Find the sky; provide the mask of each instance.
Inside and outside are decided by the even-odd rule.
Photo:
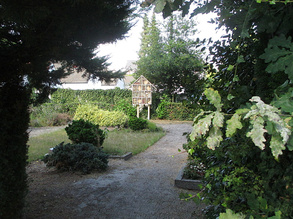
[[[119,70],[125,68],[128,60],[138,60],[138,52],[140,48],[141,38],[141,34],[143,26],[143,22],[142,18],[137,20],[136,25],[132,27],[126,36],[128,36],[125,39],[117,41],[116,43],[108,44],[101,45],[98,49],[98,56],[110,56],[108,62],[112,64],[110,65],[109,69],[114,70]],[[224,32],[215,30],[216,25],[208,22],[211,18],[215,18],[215,14],[201,14],[194,18],[198,22],[197,27],[199,31],[197,36],[201,39],[208,38],[212,37],[214,40],[219,39]],[[162,15],[156,14],[157,21],[160,21]]]

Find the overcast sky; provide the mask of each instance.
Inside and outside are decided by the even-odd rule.
[[[109,44],[101,45],[98,50],[99,50],[98,56],[102,56],[106,55],[110,57],[109,62],[112,63],[110,67],[111,70],[117,70],[125,68],[126,64],[128,60],[138,60],[138,52],[140,48],[141,36],[142,29],[143,25],[143,20],[139,19],[135,26],[131,29],[127,35],[128,36],[126,39],[118,41],[113,44]],[[208,22],[211,18],[216,16],[214,15],[204,15],[200,14],[194,19],[198,22],[197,29],[199,30],[199,34],[196,36],[201,39],[208,38],[212,37],[214,40],[219,39],[222,34],[223,36],[223,31],[215,31],[216,25]],[[160,15],[156,15],[157,21],[161,19]]]

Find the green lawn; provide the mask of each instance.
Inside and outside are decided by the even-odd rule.
[[[131,152],[135,155],[143,151],[156,142],[166,133],[162,131],[156,132],[136,132],[125,129],[121,130],[114,130],[109,132],[107,137],[104,142],[103,147],[105,152],[110,154],[121,155],[127,152]],[[64,128],[50,133],[41,135],[36,137],[31,137],[28,143],[29,147],[28,160],[29,162],[40,159],[53,147],[57,145],[62,142],[68,143],[72,142],[68,138]]]
[[[66,143],[70,143],[71,142],[68,138],[65,129],[60,129],[60,130],[52,132],[47,134],[43,134],[36,137],[32,137],[30,138],[28,143],[29,147],[28,154],[28,160],[29,162],[40,159],[47,153],[49,152],[50,148],[51,148],[57,145],[62,142]]]

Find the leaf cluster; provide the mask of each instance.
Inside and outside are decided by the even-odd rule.
[[[249,120],[250,124],[246,136],[250,138],[256,146],[263,150],[267,144],[271,148],[273,156],[277,159],[278,157],[286,147],[290,150],[292,150],[291,140],[289,141],[291,134],[290,126],[288,122],[291,118],[291,116],[283,118],[280,110],[273,106],[264,103],[259,97],[255,96],[250,99],[251,102],[256,103],[247,108],[238,109],[226,123],[225,127],[226,129],[226,137],[232,137],[238,129],[242,129],[243,125],[241,120]],[[224,120],[225,114],[221,111],[222,103],[218,92],[210,88],[205,91],[207,97],[217,110],[213,112],[201,112],[194,120],[195,122],[190,136],[191,140],[207,135],[207,147],[214,150],[223,140],[223,134],[221,130],[224,126]],[[265,133],[270,134],[270,144],[266,143],[269,137],[266,138]]]

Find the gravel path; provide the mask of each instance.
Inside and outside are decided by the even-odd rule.
[[[65,126],[55,126],[51,127],[30,127],[28,130],[29,133],[29,137],[35,137],[42,134],[58,130],[67,127]]]
[[[30,191],[27,198],[28,202],[25,218],[50,218],[54,219],[63,218],[77,218],[92,219],[99,218],[103,219],[120,218],[148,218],[173,219],[201,218],[201,207],[192,202],[186,202],[179,199],[180,192],[191,192],[174,187],[174,180],[182,167],[186,161],[187,153],[178,153],[178,148],[182,148],[182,144],[186,142],[186,137],[181,135],[185,132],[191,131],[191,123],[180,123],[172,124],[158,124],[166,130],[167,134],[155,144],[144,152],[133,157],[127,161],[119,160],[110,160],[109,164],[110,168],[106,173],[100,174],[97,173],[84,176],[71,173],[60,173],[54,170],[48,170],[43,163],[35,163],[28,167],[28,173],[32,181],[30,185]]]

